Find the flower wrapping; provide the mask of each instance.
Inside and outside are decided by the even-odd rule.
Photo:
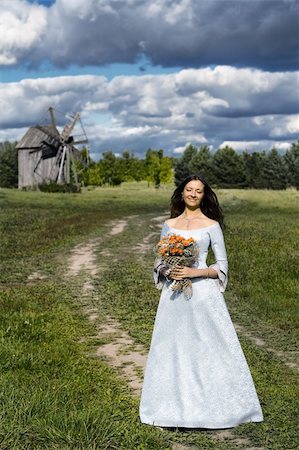
[[[192,237],[188,238],[188,239],[176,234],[170,234],[172,235],[165,236],[159,241],[155,248],[156,253],[163,261],[170,271],[176,266],[184,266],[191,267],[197,260],[199,253],[198,245]],[[171,289],[176,292],[183,292],[185,299],[188,300],[192,297],[192,282],[188,277],[181,280],[173,280],[170,286]]]

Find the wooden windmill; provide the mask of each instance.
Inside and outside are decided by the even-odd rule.
[[[76,160],[81,159],[81,154],[76,146],[89,143],[78,112],[73,115],[66,116],[68,120],[60,134],[57,128],[55,119],[54,110],[51,106],[48,111],[49,113],[50,125],[37,125],[29,128],[17,146],[18,152],[19,178],[19,188],[34,186],[44,183],[54,182],[61,184],[73,182],[79,187],[77,170],[76,169]],[[80,128],[80,132],[74,135],[74,130]]]

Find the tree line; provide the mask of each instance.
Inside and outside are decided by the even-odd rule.
[[[213,153],[208,146],[197,147],[190,144],[179,158],[165,156],[162,149],[156,150],[148,149],[143,159],[136,157],[132,152],[125,150],[122,155],[117,156],[111,151],[104,152],[101,159],[96,162],[89,157],[86,149],[81,150],[83,158],[89,162],[86,166],[78,160],[77,165],[81,183],[86,186],[90,185],[97,186],[115,186],[128,181],[146,181],[150,185],[158,187],[162,184],[178,184],[187,176],[191,174],[202,174],[210,185],[216,188],[245,188],[268,189],[285,189],[289,187],[299,188],[299,142],[293,143],[285,153],[281,154],[274,148],[269,151],[254,152],[250,153],[246,151],[239,153],[229,146],[219,149]],[[5,142],[0,144],[0,187],[17,187],[18,177],[18,169],[16,143]]]
[[[287,151],[282,155],[274,148],[269,151],[236,153],[234,149],[228,146],[218,149],[214,154],[210,151],[209,147],[205,146],[198,148],[192,145],[187,146],[181,158],[175,161],[175,182],[177,186],[189,173],[199,173],[203,175],[212,186],[222,188],[245,188],[268,189],[285,189],[289,187],[299,188],[299,142],[293,143]]]
[[[104,186],[105,185],[115,186],[128,181],[145,181],[158,187],[162,184],[173,183],[173,159],[164,155],[163,149],[157,150],[148,149],[144,159],[137,158],[133,153],[126,150],[122,155],[118,157],[111,151],[104,152],[101,159],[97,162],[93,162],[90,158],[86,169],[81,162],[77,163],[82,182],[86,185]]]

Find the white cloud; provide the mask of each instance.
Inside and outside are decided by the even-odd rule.
[[[70,76],[53,78],[25,79],[19,82],[9,83],[0,83],[0,107],[3,112],[0,119],[0,125],[5,126],[9,128],[18,125],[31,124],[40,119],[49,106],[53,106],[59,110],[72,112],[73,111],[85,111],[85,104],[91,103],[96,92],[100,95],[106,80],[104,77],[88,75],[74,77]]]
[[[20,57],[22,57],[34,47],[39,45],[47,26],[47,10],[42,6],[34,4],[29,4],[23,0],[2,0],[0,4],[0,65],[12,65],[17,63]]]
[[[289,135],[293,135],[295,139],[297,135],[298,137],[299,135],[299,115],[293,115],[291,116],[282,118],[279,124],[279,125],[274,126],[270,133],[270,136],[274,138],[278,138],[282,136]]]
[[[225,141],[218,147],[223,148],[227,146],[232,148],[236,151],[242,152],[244,151],[248,151],[252,152],[257,151],[257,152],[274,148],[278,150],[287,150],[291,146],[291,142],[282,142],[270,140],[265,141],[264,139],[260,141]]]
[[[252,148],[270,148],[276,143],[288,143],[296,140],[298,133],[298,116],[293,113],[297,73],[273,73],[247,69],[238,69],[220,66],[215,69],[192,69],[166,75],[122,76],[109,81],[105,77],[92,75],[31,79],[26,79],[19,82],[0,84],[0,125],[7,130],[7,136],[11,139],[13,130],[38,123],[48,107],[52,106],[61,111],[72,112],[79,111],[84,121],[85,126],[95,152],[100,153],[108,148],[118,152],[128,148],[137,153],[143,153],[148,148],[164,148],[167,152],[179,154],[187,143],[191,142],[195,145],[207,144],[215,149],[227,143],[237,149]],[[15,140],[20,135],[15,131]],[[255,90],[255,80],[259,88]],[[5,140],[5,131],[1,136]]]

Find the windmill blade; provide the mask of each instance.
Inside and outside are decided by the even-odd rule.
[[[63,148],[63,150],[60,163],[57,180],[57,183],[63,183],[64,179],[64,173],[65,161],[67,149],[67,148],[66,144]]]
[[[53,158],[53,162],[51,170],[49,176],[49,180],[51,180],[57,182],[60,165],[61,157],[62,159],[63,150],[63,146],[60,146],[60,147],[57,154],[55,158]]]
[[[77,122],[80,118],[80,114],[78,113],[77,113],[71,118],[73,119],[71,123],[65,125],[65,126],[61,134],[61,138],[65,141],[67,141],[71,134]]]

